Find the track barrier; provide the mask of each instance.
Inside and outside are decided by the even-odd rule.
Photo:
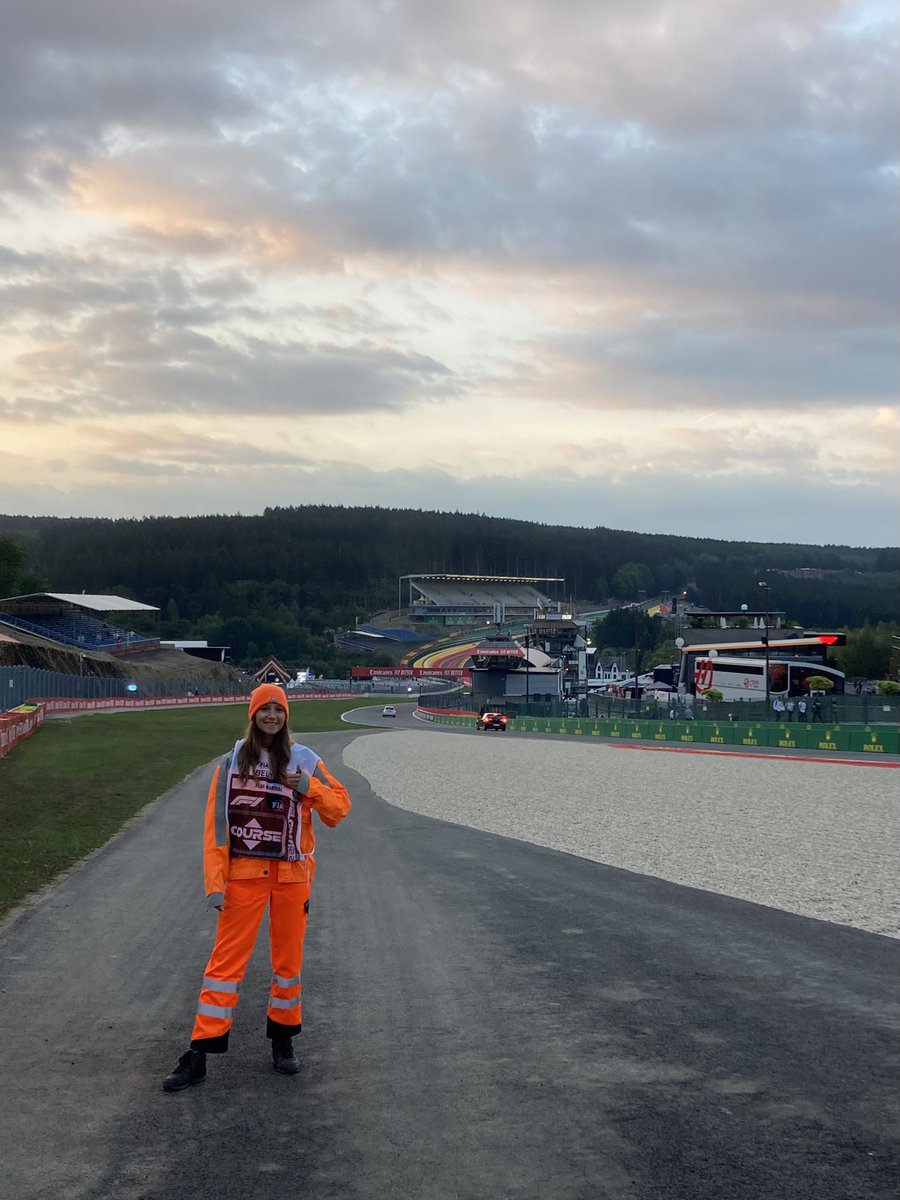
[[[15,745],[29,737],[37,729],[44,720],[45,714],[41,706],[24,706],[0,714],[0,760],[12,750]]]
[[[600,738],[620,741],[695,744],[730,747],[795,749],[822,752],[855,752],[867,755],[900,754],[900,729],[895,725],[844,725],[816,723],[681,721],[674,720],[664,721],[599,718],[515,716],[511,718],[509,728],[523,732],[565,734],[585,738]],[[421,715],[434,722],[474,728],[475,714],[419,707]]]
[[[101,711],[138,710],[230,704],[247,704],[248,694],[227,695],[178,696],[135,698],[113,697],[91,700],[68,697],[57,697],[24,704],[0,714],[0,760],[14,747],[37,730],[48,715],[71,715]],[[356,693],[335,691],[316,693],[291,693],[290,703],[328,699],[354,698]]]

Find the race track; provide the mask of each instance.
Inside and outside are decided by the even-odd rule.
[[[243,989],[229,1055],[211,1061],[206,1085],[165,1096],[159,1085],[185,1043],[213,927],[200,893],[199,838],[207,769],[162,797],[112,843],[40,898],[0,934],[0,1028],[5,1084],[0,1102],[3,1200],[131,1200],[308,1198],[675,1200],[894,1200],[898,1165],[896,940],[639,873],[402,808],[382,801],[341,757],[359,730],[309,739],[350,787],[355,810],[337,831],[322,829],[304,972],[303,1074],[295,1080],[272,1073],[263,1032],[268,972],[263,938]],[[454,738],[460,785],[476,794],[480,778],[465,766],[473,736]],[[385,730],[373,739],[404,754],[400,738]],[[425,729],[420,738],[437,748],[445,734]]]

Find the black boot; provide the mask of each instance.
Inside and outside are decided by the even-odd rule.
[[[291,1036],[280,1035],[272,1038],[272,1056],[274,1069],[282,1073],[292,1075],[300,1072],[300,1066],[295,1056]]]
[[[168,1092],[178,1091],[195,1084],[204,1082],[206,1075],[206,1054],[202,1051],[189,1049],[179,1060],[173,1071],[163,1082],[163,1089]]]

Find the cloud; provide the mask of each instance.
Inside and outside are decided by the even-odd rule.
[[[40,428],[74,447],[47,451],[87,476],[115,479],[117,508],[152,495],[128,479],[183,480],[170,494],[192,505],[233,468],[227,445],[254,447],[258,422],[280,422],[286,456],[311,436],[333,473],[364,481],[377,501],[385,479],[356,472],[361,461],[398,461],[398,447],[505,506],[530,503],[521,485],[564,463],[583,480],[593,453],[616,465],[613,503],[632,470],[672,486],[671,461],[691,446],[691,420],[713,411],[695,460],[735,484],[735,506],[748,474],[797,470],[805,449],[834,485],[853,478],[874,503],[885,449],[863,432],[831,445],[831,415],[851,411],[863,426],[895,396],[897,109],[893,85],[897,15],[875,0],[637,0],[423,4],[415,0],[258,0],[183,0],[154,8],[88,0],[71,9],[45,0],[8,0],[0,67],[0,422],[30,455]],[[98,442],[88,453],[77,429],[106,417],[140,429],[156,458]],[[195,457],[153,441],[173,421]],[[58,501],[76,503],[77,479]],[[496,437],[501,419],[516,437]]]
[[[338,417],[374,409],[399,408],[424,395],[436,399],[453,389],[446,367],[426,356],[383,348],[251,342],[233,348],[189,330],[159,331],[145,341],[129,324],[125,313],[117,325],[93,329],[102,342],[49,344],[21,357],[20,365],[34,376],[52,379],[60,390],[56,405],[71,416],[173,413],[239,414],[248,418],[260,415],[323,413]],[[78,379],[77,386],[65,391],[65,378]]]
[[[900,429],[900,413],[895,409],[887,407],[881,407],[877,412],[870,422],[871,429],[879,431],[885,429],[895,430]]]
[[[71,416],[112,412],[166,412],[353,413],[375,408],[387,410],[451,395],[459,386],[450,369],[434,357],[369,335],[366,316],[345,325],[340,342],[327,340],[327,328],[337,333],[341,314],[324,305],[304,311],[308,320],[321,325],[323,334],[302,339],[254,333],[251,327],[266,316],[259,301],[248,303],[249,284],[232,274],[199,284],[186,273],[167,267],[157,275],[115,269],[109,262],[62,263],[0,288],[0,311],[29,333],[29,345],[14,357],[19,375],[53,392],[56,409]],[[239,302],[229,318],[229,301]]]
[[[216,436],[195,432],[187,438],[178,426],[161,427],[157,431],[143,434],[138,443],[133,431],[111,430],[105,426],[82,426],[81,433],[104,450],[90,456],[87,461],[91,469],[101,475],[126,477],[141,464],[149,472],[156,474],[198,474],[208,470],[225,474],[233,468],[252,470],[263,468],[289,468],[293,470],[307,470],[318,467],[311,455],[293,452],[280,442],[274,446],[257,444],[223,435]]]
[[[896,390],[895,334],[887,329],[788,327],[768,330],[716,329],[714,313],[706,327],[694,317],[665,321],[652,319],[630,327],[587,336],[572,335],[533,350],[533,360],[543,363],[542,393],[555,393],[576,402],[613,408],[624,395],[628,406],[659,408],[672,401],[694,405],[708,403],[730,408],[782,409],[785,404],[805,407],[838,401],[854,405],[868,405],[894,397]]]

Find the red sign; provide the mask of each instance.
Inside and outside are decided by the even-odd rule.
[[[30,736],[43,721],[44,717],[44,710],[41,706],[23,711],[12,710],[0,715],[0,757],[2,757],[20,741]]]
[[[695,690],[699,693],[704,692],[712,686],[713,680],[714,665],[712,660],[708,659],[701,659],[696,662],[694,679],[695,683]]]
[[[462,668],[453,668],[437,666],[428,668],[379,667],[375,666],[369,667],[361,666],[351,668],[353,678],[370,679],[376,677],[405,678],[433,677],[437,676],[455,678],[467,677],[470,673]]]

